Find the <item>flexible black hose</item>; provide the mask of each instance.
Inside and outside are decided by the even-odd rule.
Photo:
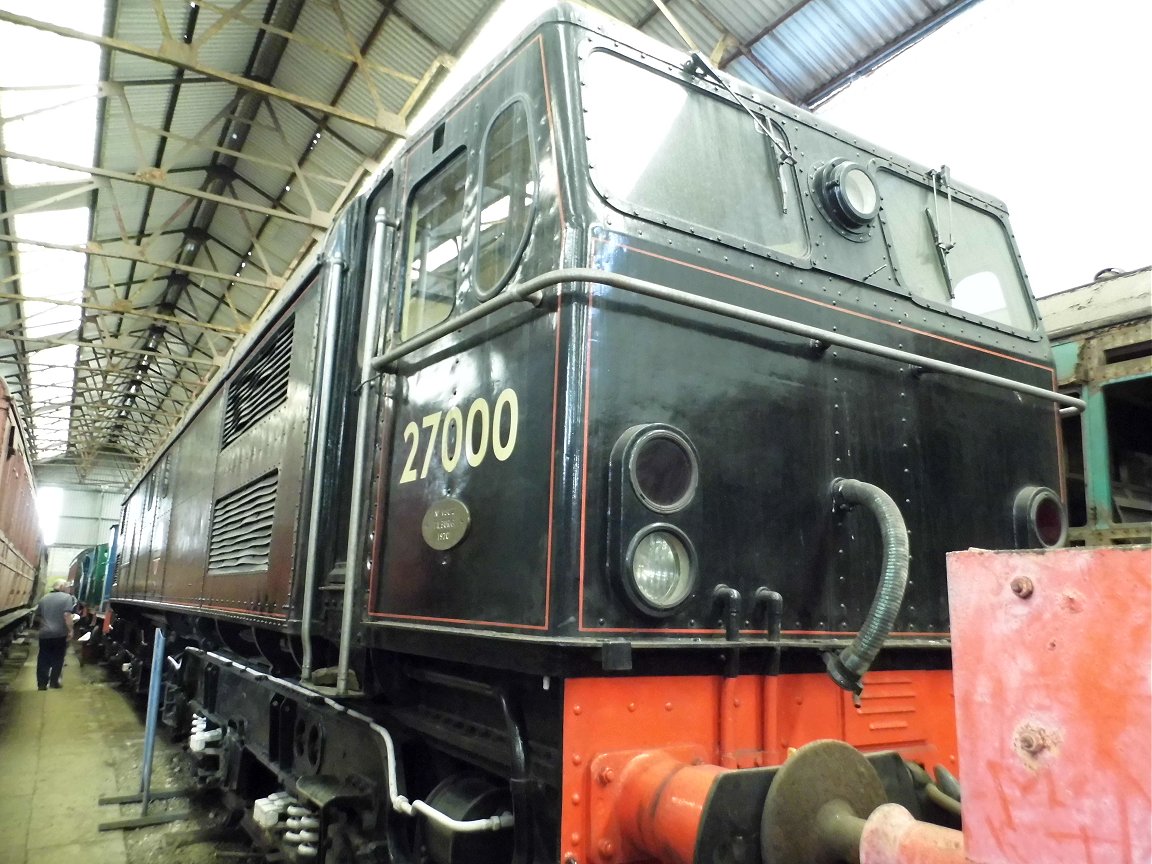
[[[957,801],[962,801],[962,792],[960,784],[956,777],[942,765],[935,765],[935,769],[936,784],[944,794]]]
[[[961,803],[942,790],[934,783],[929,783],[925,788],[925,792],[928,799],[945,811],[950,814],[962,818]]]
[[[899,508],[890,496],[877,486],[859,481],[841,478],[834,481],[831,490],[835,504],[839,507],[865,506],[877,518],[883,545],[883,561],[881,578],[872,604],[864,624],[851,644],[837,655],[830,652],[824,656],[829,674],[841,688],[857,694],[862,691],[861,678],[871,665],[891,630],[901,606],[907,583],[910,555],[908,533]]]

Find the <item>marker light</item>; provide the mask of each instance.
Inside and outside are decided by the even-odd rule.
[[[644,529],[634,537],[628,555],[628,593],[641,608],[651,613],[660,614],[669,612],[689,597],[695,585],[695,571],[692,552],[686,537],[670,525],[653,525]]]
[[[698,484],[699,472],[696,455],[689,442],[677,431],[661,426],[644,431],[632,445],[629,456],[628,471],[634,491],[647,508],[659,513],[670,513],[684,508],[691,500]]]
[[[1013,507],[1017,538],[1017,547],[1022,548],[1056,548],[1064,545],[1067,535],[1068,524],[1066,511],[1058,495],[1048,487],[1028,486],[1017,494]]]

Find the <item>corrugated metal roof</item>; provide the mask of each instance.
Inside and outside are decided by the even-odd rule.
[[[78,185],[79,197],[55,206],[93,205],[83,311],[72,342],[79,345],[72,427],[65,457],[93,482],[124,475],[124,465],[149,458],[193,396],[218,368],[220,359],[274,297],[292,265],[307,254],[330,219],[402,130],[372,122],[384,111],[402,128],[496,5],[490,0],[400,0],[393,4],[364,0],[318,3],[290,0],[188,2],[184,0],[118,0],[107,33],[78,38],[103,45],[105,75],[93,191]],[[977,0],[665,0],[695,46],[732,74],[794,102],[808,104]],[[39,343],[26,339],[16,302],[0,303],[0,354],[16,357],[0,366],[26,413],[34,408],[26,360]],[[683,40],[650,0],[599,0],[590,4],[678,48]],[[0,277],[13,290],[21,289],[7,254],[0,254]],[[17,233],[0,202],[0,236]],[[0,158],[0,195],[11,168],[11,158]],[[116,470],[102,473],[93,466],[110,455]],[[46,29],[51,26],[20,18],[22,27]],[[131,382],[145,379],[151,383],[145,396]],[[13,241],[0,241],[0,253],[13,250]]]

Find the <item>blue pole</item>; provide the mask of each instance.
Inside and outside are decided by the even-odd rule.
[[[155,629],[152,663],[150,677],[143,759],[141,792],[142,800],[142,816],[147,816],[151,793],[150,787],[153,755],[157,723],[161,697],[161,687],[165,648],[165,637],[160,627]]]

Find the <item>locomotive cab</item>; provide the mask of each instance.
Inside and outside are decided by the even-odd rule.
[[[1039,329],[1002,206],[954,182],[946,169],[925,170],[708,69],[706,63],[628,34],[584,10],[562,7],[509,52],[399,157],[395,228],[385,228],[379,270],[391,274],[381,309],[380,353],[372,360],[384,405],[377,440],[383,468],[375,482],[367,630],[370,643],[397,650],[436,631],[446,653],[477,660],[486,640],[511,638],[550,658],[537,673],[593,668],[605,652],[616,657],[676,645],[696,654],[737,637],[751,644],[837,645],[866,625],[886,551],[874,520],[836,496],[836,480],[857,480],[881,489],[902,515],[913,553],[888,641],[926,658],[948,643],[944,553],[971,546],[1060,545],[1064,532],[1056,445],[1057,408],[1047,341]]]

